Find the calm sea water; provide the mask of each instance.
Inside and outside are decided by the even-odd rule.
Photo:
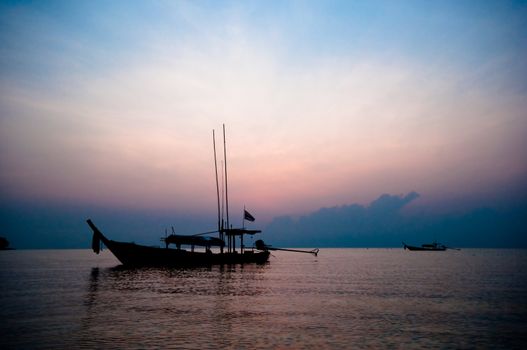
[[[0,251],[0,348],[5,349],[62,348],[119,348],[260,349],[429,348],[527,348],[527,250],[468,250],[440,252],[411,252],[400,249],[323,249],[317,258],[306,254],[275,252],[269,264],[189,269],[123,269],[107,250],[98,256],[86,250]]]

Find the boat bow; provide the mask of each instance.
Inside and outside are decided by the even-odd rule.
[[[102,233],[93,223],[90,218],[89,220],[88,218],[87,222],[93,232],[92,241],[92,250],[98,255],[101,249],[101,242],[103,242],[107,247],[108,245],[108,240]]]

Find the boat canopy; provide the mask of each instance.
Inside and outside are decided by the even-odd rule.
[[[263,232],[260,230],[252,230],[241,228],[230,228],[232,229],[227,229],[223,230],[223,233],[230,236],[241,236],[247,234],[252,235]]]
[[[208,247],[213,246],[219,246],[221,247],[225,245],[224,241],[220,239],[212,237],[192,236],[172,234],[163,239],[168,246],[168,244],[185,245],[204,246]]]
[[[434,243],[422,244],[423,249],[424,248],[442,248],[446,247],[442,244],[436,242],[432,242]]]

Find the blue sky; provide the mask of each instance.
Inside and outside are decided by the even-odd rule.
[[[215,202],[210,131],[227,123],[232,205],[239,210],[246,204],[266,223],[281,215],[302,215],[327,207],[360,203],[365,206],[383,193],[400,194],[416,191],[421,195],[412,205],[441,207],[440,203],[469,202],[474,206],[525,198],[527,133],[527,4],[519,1],[253,1],[249,2],[199,1],[45,1],[2,1],[0,5],[0,198],[4,208],[18,208],[21,203],[48,203],[92,207],[214,215]]]

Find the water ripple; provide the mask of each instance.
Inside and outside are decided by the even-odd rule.
[[[187,269],[128,269],[118,266],[114,258],[106,252],[97,257],[88,251],[57,251],[9,252],[0,256],[0,316],[4,349],[93,348],[255,349],[429,348],[522,348],[527,340],[524,330],[527,325],[527,252],[514,250],[471,250],[425,255],[390,249],[326,249],[317,257],[277,252],[271,264]]]

